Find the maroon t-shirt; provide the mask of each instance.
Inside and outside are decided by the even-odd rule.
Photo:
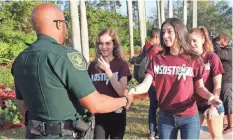
[[[208,90],[209,91],[212,93],[214,88],[213,77],[217,75],[222,74],[224,73],[224,69],[222,65],[221,61],[217,55],[215,53],[211,52],[207,54],[206,54],[204,58],[205,70],[204,74],[203,75],[203,79],[205,86]],[[195,95],[196,97],[197,105],[199,106],[203,105],[207,105],[208,104],[208,100],[207,100],[203,98],[197,94]]]
[[[95,66],[95,62],[91,62],[88,68],[88,72],[93,83],[98,92],[99,92],[102,94],[104,94],[113,97],[119,97],[119,96],[112,86],[110,81],[106,73],[104,72],[100,72],[96,70]],[[124,76],[127,76],[128,83],[130,81],[132,77],[130,73],[129,66],[128,68],[128,63],[123,60],[113,59],[114,60],[110,61],[110,68],[112,71],[115,78],[119,80],[118,81]]]
[[[155,82],[157,100],[159,101],[159,106],[160,110],[165,111],[171,113],[175,115],[190,116],[197,114],[197,108],[196,103],[193,92],[194,92],[194,81],[201,79],[204,72],[204,65],[197,61],[192,59],[188,55],[176,56],[159,54],[154,56],[152,60],[149,64],[147,71],[147,73],[151,74]]]

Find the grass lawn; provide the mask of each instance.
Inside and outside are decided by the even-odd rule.
[[[127,118],[127,124],[125,136],[124,138],[127,139],[147,139],[148,137],[148,126],[147,121],[148,109],[149,101],[147,97],[146,99],[142,100],[137,99],[137,100],[134,101],[132,106],[131,107],[128,111]],[[15,129],[7,131],[0,133],[0,139],[24,139],[25,132],[25,128],[18,128],[20,129]]]

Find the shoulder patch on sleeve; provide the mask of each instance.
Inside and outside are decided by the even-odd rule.
[[[67,55],[69,59],[72,63],[75,68],[79,70],[87,70],[87,63],[85,59],[82,55],[83,54],[81,54],[78,52],[74,52],[70,53],[67,53]]]

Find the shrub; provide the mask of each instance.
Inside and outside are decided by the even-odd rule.
[[[95,56],[95,48],[90,48],[89,51],[90,56],[93,57]]]
[[[3,121],[8,121],[14,123],[12,124],[20,123],[21,119],[20,121],[20,116],[17,108],[15,100],[14,101],[10,100],[5,100],[4,103],[4,107],[1,108],[0,106],[0,116],[2,117]]]
[[[129,53],[129,46],[128,45],[124,45],[122,46],[124,54]]]
[[[140,53],[141,51],[141,46],[134,46],[134,49],[135,53]]]
[[[11,72],[10,69],[5,69],[7,70],[0,70],[0,84],[5,84],[7,87],[12,88],[14,87],[14,80],[12,74],[11,76]]]

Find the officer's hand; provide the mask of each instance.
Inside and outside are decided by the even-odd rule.
[[[98,57],[98,64],[101,69],[106,72],[106,70],[110,69],[110,66],[108,60],[105,60],[101,55],[99,59]]]
[[[124,92],[124,96],[128,96],[129,94],[129,93],[128,89],[125,89]]]
[[[129,108],[131,105],[133,101],[134,97],[134,95],[128,95],[128,91],[127,89],[124,91],[124,95],[128,98],[128,102],[125,108],[128,109],[129,109]]]

